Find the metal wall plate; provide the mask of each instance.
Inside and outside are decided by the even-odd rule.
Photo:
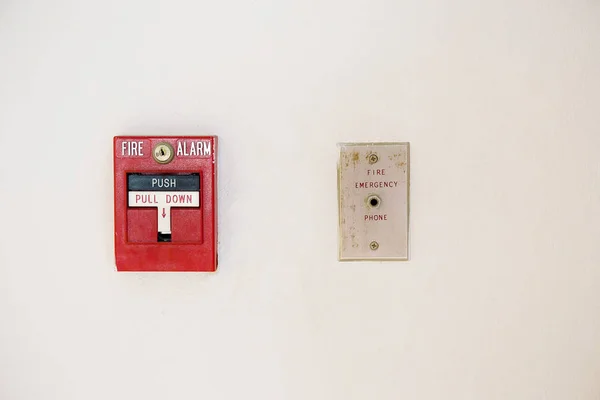
[[[409,202],[409,143],[341,143],[338,167],[339,238],[339,261],[376,260],[408,260]]]

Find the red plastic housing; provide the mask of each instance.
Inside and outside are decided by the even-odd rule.
[[[182,136],[174,137],[130,136],[116,136],[113,141],[114,177],[115,255],[117,271],[215,271],[217,267],[217,196],[216,185],[217,173],[216,160],[217,140],[216,136]],[[141,176],[149,183],[152,176],[177,177],[181,175],[193,175],[199,179],[199,192],[175,192],[155,191],[138,192],[131,190],[127,177],[131,175]],[[173,152],[172,160],[161,163],[155,158],[161,148],[168,150],[168,144]],[[170,228],[167,241],[161,241],[160,224]]]

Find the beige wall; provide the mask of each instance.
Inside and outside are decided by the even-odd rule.
[[[591,0],[425,1],[341,0],[111,1],[27,0],[0,2],[0,206],[0,398],[4,400],[209,399],[310,399],[597,400],[600,388],[600,3]],[[111,137],[123,133],[212,133],[220,136],[220,271],[215,275],[117,274],[113,265]],[[411,260],[407,263],[337,263],[336,169],[337,141],[411,141]]]

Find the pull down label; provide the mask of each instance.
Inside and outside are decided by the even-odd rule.
[[[200,207],[200,199],[199,192],[189,192],[185,191],[169,192],[161,191],[157,192],[139,191],[129,191],[128,198],[129,207],[156,207],[158,214],[158,232],[164,234],[171,234],[171,207]]]

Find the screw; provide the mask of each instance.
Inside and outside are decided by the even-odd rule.
[[[379,247],[379,246],[378,242],[374,241],[372,241],[369,245],[370,249],[374,251],[378,249]]]
[[[374,164],[374,163],[378,162],[378,158],[377,154],[373,153],[368,156],[368,160],[370,164]]]

